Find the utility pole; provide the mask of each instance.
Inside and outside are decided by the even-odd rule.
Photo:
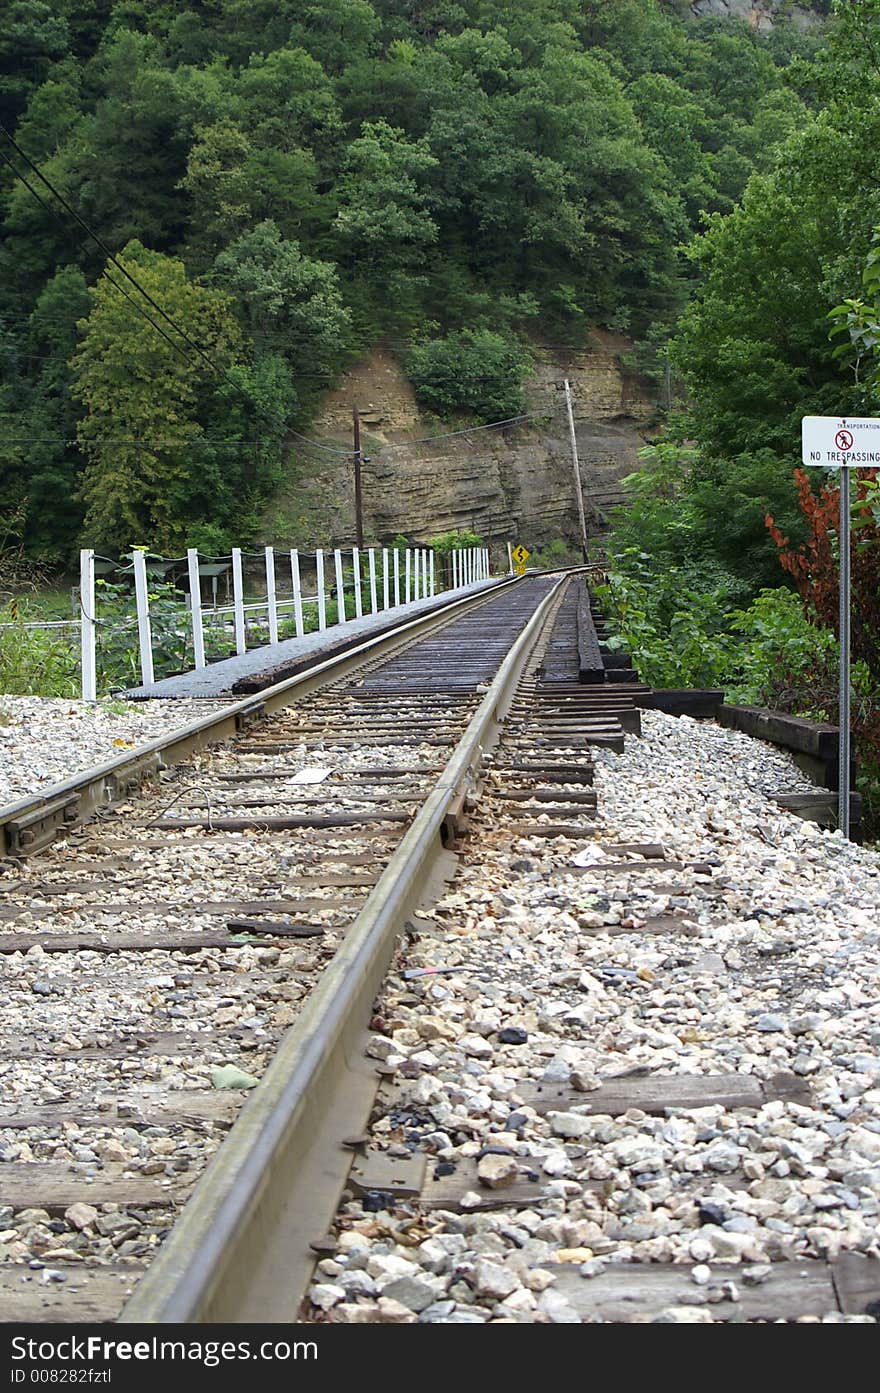
[[[362,458],[359,409],[356,405],[352,408],[354,440],[354,453],[353,457],[354,469],[355,514],[356,528],[356,544],[361,549],[364,543],[363,524],[362,478],[361,474]]]
[[[585,513],[579,466],[574,418],[573,413],[572,398],[569,380],[567,378],[563,381],[568,418],[573,466],[575,481],[575,492],[578,508],[581,537],[582,553],[584,562],[588,562],[588,542],[586,528]]]

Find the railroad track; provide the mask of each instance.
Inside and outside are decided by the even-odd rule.
[[[535,636],[558,601],[558,579],[537,578],[464,603],[361,648],[156,744],[0,813],[5,859],[0,884],[0,950],[12,984],[17,1024],[0,1035],[6,1101],[0,1113],[0,1212],[5,1217],[6,1261],[0,1267],[4,1311],[9,1319],[107,1319],[124,1307],[153,1319],[245,1318],[244,1306],[262,1315],[280,1277],[271,1261],[243,1295],[217,1263],[217,1250],[232,1251],[231,1224],[248,1251],[263,1167],[280,1172],[307,1143],[317,1172],[280,1248],[298,1238],[299,1263],[285,1273],[286,1287],[305,1289],[317,1213],[329,1219],[347,1170],[344,1153],[327,1169],[327,1142],[344,1117],[367,1116],[376,1081],[373,1070],[355,1069],[335,1108],[305,1127],[288,1095],[299,1086],[306,1109],[316,1109],[314,1049],[329,1051],[337,1077],[365,1020],[347,1017],[377,987],[402,918],[464,826],[481,759]],[[187,1293],[157,1263],[151,1289],[140,1278],[175,1224],[188,1247],[187,1224],[199,1232]],[[222,1159],[193,1188],[222,1142]]]
[[[478,922],[487,895],[467,892],[489,864],[508,883],[535,876],[534,862],[510,848],[563,847],[566,908],[582,883],[611,889],[619,878],[647,907],[662,890],[695,884],[711,900],[713,865],[674,858],[658,843],[604,842],[578,867],[564,848],[595,838],[594,751],[619,752],[641,724],[637,673],[605,665],[581,584],[539,577],[383,640],[241,704],[172,742],[172,755],[197,747],[185,765],[153,749],[49,799],[49,810],[0,814],[9,859],[0,887],[0,948],[17,975],[21,1027],[0,1039],[9,1102],[0,1118],[0,1180],[7,1252],[0,1274],[7,1319],[185,1323],[338,1318],[350,1239],[372,1214],[398,1254],[467,1217],[504,1208],[513,1231],[529,1239],[517,1216],[557,1213],[572,1162],[543,1176],[519,1164],[498,1190],[480,1167],[511,1164],[523,1115],[497,1121],[498,1144],[472,1147],[450,1167],[432,1159],[444,1141],[430,1108],[431,1003],[445,972],[465,975],[464,999],[489,1001],[480,1029],[498,1031],[491,1004],[528,990],[528,974],[506,975],[494,919],[482,920],[489,971],[456,936],[457,921]],[[579,1135],[587,1114],[623,1119],[685,1109],[752,1110],[769,1104],[807,1108],[810,1088],[792,1074],[654,1076],[623,1070],[607,1079],[537,1080],[514,1097],[530,1117],[562,1117],[557,1136]],[[877,1294],[874,1270],[856,1253],[848,1263],[781,1262],[744,1297],[723,1267],[710,1297],[725,1318],[774,1319],[860,1308]],[[693,1298],[688,1267],[657,1263],[634,1278],[626,1263],[586,1282],[574,1267],[558,1272],[544,1319],[630,1319]],[[604,1205],[601,1165],[572,1184],[585,1195],[568,1251],[576,1255]],[[642,934],[689,935],[687,918],[645,910]],[[53,847],[75,795],[77,815],[98,808],[99,815]],[[481,1276],[465,1265],[462,1294],[479,1309]],[[431,1299],[430,1283],[403,1281],[417,1311]],[[628,933],[634,925],[597,914],[596,934]],[[382,1297],[371,1315],[351,1318],[400,1319],[400,1307]],[[700,1191],[698,1176],[678,1180],[683,1204]],[[624,992],[633,973],[601,979]],[[412,1057],[396,1052],[402,1022]],[[385,977],[403,930],[397,971]],[[424,1060],[416,1050],[426,1009]],[[39,857],[21,854],[47,840]]]

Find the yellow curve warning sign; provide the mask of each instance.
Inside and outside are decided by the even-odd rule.
[[[520,544],[512,550],[512,557],[517,573],[521,575],[525,571],[527,562],[530,556],[530,552]]]

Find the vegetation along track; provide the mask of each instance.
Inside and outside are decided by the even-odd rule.
[[[132,1320],[287,1318],[294,1314],[315,1256],[308,1244],[331,1218],[351,1160],[339,1140],[366,1123],[378,1081],[375,1068],[363,1062],[363,1031],[398,930],[461,827],[482,759],[535,638],[561,598],[559,578],[536,577],[463,602],[331,661],[171,737],[0,813],[5,859],[0,877],[0,942],[15,1020],[0,1038],[5,1089],[0,1120],[0,1213],[3,1219],[2,1308],[8,1320],[115,1319],[125,1304]]]

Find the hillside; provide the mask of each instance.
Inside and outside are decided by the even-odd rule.
[[[590,531],[604,530],[609,508],[622,497],[617,480],[637,467],[637,455],[658,415],[647,384],[621,366],[620,356],[630,346],[626,340],[596,331],[588,348],[575,351],[539,349],[524,385],[526,410],[534,419],[500,430],[463,430],[446,438],[443,424],[423,413],[398,360],[379,348],[347,370],[340,385],[326,397],[311,428],[323,441],[351,442],[352,404],[359,405],[366,462],[363,468],[364,519],[367,536],[386,539],[402,533],[421,539],[452,529],[470,529],[489,539],[523,538],[531,547],[559,538],[578,543],[569,434],[561,383],[566,375],[571,383],[579,456]],[[290,482],[268,508],[264,524],[267,540],[306,545],[354,535],[353,473],[349,458],[330,463],[316,452],[301,448],[292,464]]]
[[[360,387],[358,366],[381,344],[406,373],[423,409],[453,425],[519,414],[541,390],[543,367],[530,365],[529,344],[549,342],[589,356],[595,325],[634,341],[639,362],[652,366],[693,287],[696,271],[681,250],[713,214],[732,211],[752,173],[767,169],[805,114],[799,64],[816,45],[796,24],[779,23],[766,32],[734,17],[695,18],[689,6],[648,0],[549,0],[528,8],[502,0],[445,0],[415,7],[403,0],[193,0],[188,8],[154,3],[12,0],[0,44],[0,363],[0,517],[34,557],[64,562],[82,541],[113,551],[138,543],[177,553],[186,543],[217,551],[260,538],[279,498],[297,503],[299,434],[322,436],[325,395]],[[492,444],[485,516],[505,528],[522,501],[557,493],[554,468],[523,437],[510,470],[510,445]],[[468,514],[474,489],[447,498],[449,471],[436,470],[444,485],[433,502],[393,479],[374,526],[415,530],[427,514]],[[329,493],[342,457],[325,448]],[[416,515],[406,519],[397,501],[408,498]]]

